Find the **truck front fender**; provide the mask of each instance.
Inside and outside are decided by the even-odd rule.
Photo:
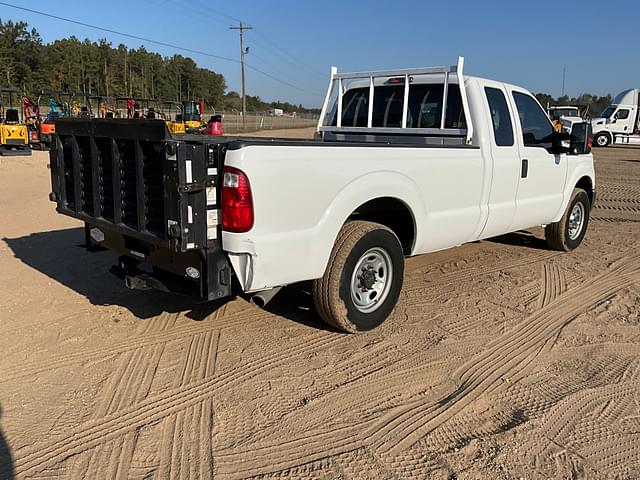
[[[565,189],[563,197],[563,202],[562,206],[556,214],[552,222],[558,222],[562,217],[571,199],[572,193],[574,189],[583,178],[588,178],[594,193],[596,188],[594,170],[592,164],[578,164],[574,169],[570,171],[570,175],[565,185]]]

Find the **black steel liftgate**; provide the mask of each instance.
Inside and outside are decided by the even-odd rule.
[[[111,249],[122,254],[116,270],[132,288],[154,288],[192,295],[204,300],[212,300],[231,295],[231,269],[226,256],[221,249],[218,217],[220,196],[218,176],[222,169],[227,139],[193,135],[172,136],[162,120],[72,119],[56,121],[56,133],[50,154],[52,187],[51,200],[57,203],[57,212],[85,221],[86,247]],[[141,270],[143,263],[153,267],[151,271]]]

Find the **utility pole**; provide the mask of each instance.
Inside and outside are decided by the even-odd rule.
[[[241,21],[238,27],[233,26],[228,28],[232,30],[239,30],[240,36],[240,52],[241,68],[242,90],[242,116],[243,130],[246,126],[246,96],[245,73],[245,56],[248,52],[249,48],[244,49],[244,32],[252,29],[252,26],[244,25]]]
[[[566,67],[563,67],[562,87],[562,95],[560,96],[564,96],[565,94],[565,81],[566,71]]]

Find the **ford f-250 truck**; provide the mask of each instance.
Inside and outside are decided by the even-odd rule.
[[[264,303],[282,286],[310,280],[317,312],[327,323],[347,332],[372,329],[385,320],[394,309],[403,284],[404,258],[543,224],[549,247],[567,251],[578,247],[585,234],[596,190],[588,124],[567,134],[557,133],[541,106],[527,90],[500,82],[463,76],[462,59],[455,66],[342,74],[333,69],[315,140],[273,140],[193,135],[172,136],[160,120],[65,119],[58,122],[51,157],[52,193],[58,212],[83,220],[88,248],[104,247],[122,254],[115,269],[130,288],[154,288],[193,295],[202,300],[214,300],[245,291]]]

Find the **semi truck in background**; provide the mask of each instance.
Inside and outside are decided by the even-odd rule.
[[[639,111],[640,97],[638,89],[629,89],[622,92],[616,96],[611,104],[602,112],[600,116],[591,120],[594,138],[594,145],[601,147],[605,147],[613,143],[631,143],[640,144],[640,116]]]

